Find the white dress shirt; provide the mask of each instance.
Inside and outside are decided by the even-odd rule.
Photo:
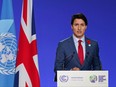
[[[73,38],[76,49],[78,55],[78,44],[79,46],[78,41],[81,40],[82,40],[81,44],[83,48],[84,56],[84,60],[85,58],[85,49],[86,51],[85,44],[85,37],[84,35],[81,39],[77,38],[73,33]]]

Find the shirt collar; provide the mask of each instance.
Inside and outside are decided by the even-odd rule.
[[[85,37],[84,35],[81,39],[77,38],[73,33],[73,38],[75,43],[78,43],[78,40],[82,40],[83,44],[85,41]]]

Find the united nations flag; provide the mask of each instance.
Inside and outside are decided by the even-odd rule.
[[[3,0],[2,3],[1,17],[0,24],[0,87],[13,87],[14,82],[15,68],[16,59],[17,47],[17,43],[15,31],[14,21],[13,14],[12,4],[12,0]]]

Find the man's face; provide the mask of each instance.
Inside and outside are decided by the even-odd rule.
[[[82,19],[75,19],[72,26],[71,27],[75,36],[78,38],[82,38],[84,34],[87,27],[85,23]]]

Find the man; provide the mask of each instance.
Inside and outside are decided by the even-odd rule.
[[[97,42],[90,39],[85,36],[85,32],[87,28],[88,22],[85,16],[81,13],[77,14],[76,14],[72,16],[71,24],[72,32],[73,30],[73,35],[70,37],[64,40],[60,41],[57,48],[55,64],[54,70],[56,75],[55,77],[55,81],[57,81],[57,71],[60,70],[77,70],[75,71],[80,70],[100,70],[101,68],[101,64],[99,56],[99,49],[98,44]]]

